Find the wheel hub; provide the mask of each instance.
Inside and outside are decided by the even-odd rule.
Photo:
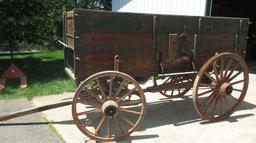
[[[106,108],[104,112],[105,114],[106,115],[110,117],[112,117],[116,114],[117,110],[115,107],[112,107],[110,106]]]
[[[232,85],[228,83],[223,83],[221,86],[220,90],[223,96],[224,95],[230,95],[232,93],[233,89]]]
[[[115,101],[111,100],[107,100],[109,101],[104,102],[102,106],[102,111],[107,117],[111,118],[115,116],[118,111],[118,105]]]

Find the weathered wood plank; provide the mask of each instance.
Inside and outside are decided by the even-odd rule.
[[[74,12],[77,14],[76,19],[76,32],[79,33],[100,31],[103,32],[111,32],[113,33],[118,32],[116,33],[125,32],[152,32],[152,26],[153,22],[152,15],[135,14],[131,13],[122,13],[104,12],[90,11],[78,10]]]
[[[212,56],[217,52],[234,52],[235,48],[237,53],[243,56],[242,52],[246,47],[246,38],[248,31],[248,19],[242,18],[208,17],[186,16],[164,15],[145,14],[123,13],[84,10],[80,9],[76,9],[67,15],[71,18],[67,18],[67,33],[75,36],[67,38],[68,45],[73,45],[74,49],[73,61],[69,61],[70,63],[74,62],[74,70],[76,79],[78,82],[95,73],[105,70],[113,70],[113,59],[115,55],[119,55],[121,60],[120,67],[120,71],[127,73],[133,76],[146,75],[154,73],[155,74],[161,72],[160,62],[164,68],[164,72],[183,72],[190,69],[190,56],[193,55],[192,49],[196,47],[195,54],[195,63],[197,70]],[[168,55],[170,52],[169,41],[170,43],[169,34],[174,33],[180,35],[184,32],[184,26],[187,27],[186,34],[188,40],[186,44],[186,48],[188,52],[187,57],[179,57],[170,62]],[[156,17],[156,26],[154,28],[154,17]],[[195,35],[197,35],[195,40]]]
[[[138,33],[140,32],[134,33],[127,32],[125,33],[113,33],[95,32],[91,32],[89,33],[84,33],[79,35],[80,38],[75,41],[79,44],[77,44],[77,51],[81,52],[86,51],[84,52],[93,51],[100,51],[104,52],[111,51],[117,51],[121,49],[134,49],[132,50],[139,49],[152,50],[152,33]]]

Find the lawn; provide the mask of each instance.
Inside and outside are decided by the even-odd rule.
[[[6,86],[4,90],[0,91],[0,99],[5,99],[25,97],[31,100],[35,96],[49,95],[54,94],[59,94],[64,92],[68,92],[75,91],[76,87],[73,81],[68,78],[64,71],[64,64],[63,66],[64,58],[63,51],[48,51],[44,52],[22,55],[16,55],[14,60],[16,65],[27,75],[28,81],[28,88],[24,89],[19,89],[19,80],[11,79],[6,81]],[[0,56],[0,75],[2,75],[4,71],[10,64],[10,56]]]

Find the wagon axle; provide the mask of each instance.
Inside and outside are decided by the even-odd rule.
[[[223,83],[220,88],[220,91],[222,95],[230,95],[233,91],[233,86],[231,84],[227,83]]]
[[[111,100],[109,100],[105,102],[102,106],[102,111],[106,116],[111,118],[115,116],[118,111],[118,105],[115,101]]]

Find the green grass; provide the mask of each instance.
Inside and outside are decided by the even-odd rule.
[[[48,125],[49,128],[51,128],[49,129],[53,131],[58,138],[62,143],[66,143],[62,136],[61,135],[54,127],[50,122]]]
[[[27,75],[28,81],[28,88],[24,89],[19,89],[19,80],[11,79],[7,81],[5,89],[2,91],[0,91],[0,99],[5,99],[25,97],[31,100],[35,96],[49,95],[54,94],[59,94],[64,92],[68,92],[75,91],[75,85],[73,81],[68,78],[64,71],[64,59],[63,51],[46,51],[48,52],[43,52],[31,54],[23,55],[16,55],[14,60],[16,65]],[[10,56],[0,56],[0,76],[7,69],[10,64]]]
[[[48,127],[56,136],[62,143],[66,143],[62,136],[55,128],[51,122],[51,121],[48,120],[45,116],[41,116],[43,120],[46,120],[44,121],[48,122]]]

